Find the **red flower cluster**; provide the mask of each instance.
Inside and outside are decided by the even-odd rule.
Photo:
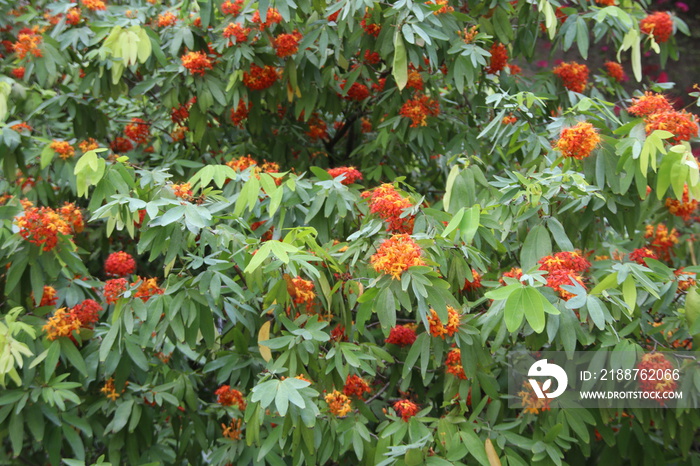
[[[172,122],[176,124],[181,125],[189,118],[189,108],[196,102],[197,98],[194,97],[187,102],[187,103],[176,108],[172,108],[171,114],[171,118]]]
[[[157,26],[161,28],[173,26],[177,23],[178,19],[173,13],[168,11],[158,16]]]
[[[356,375],[348,375],[343,389],[344,394],[349,397],[354,395],[359,398],[363,397],[365,393],[370,393],[371,391],[368,383],[362,378]]]
[[[414,221],[414,216],[407,216],[401,217],[405,210],[413,206],[410,199],[404,197],[398,193],[392,184],[386,183],[370,191],[363,192],[361,196],[369,199],[370,212],[378,214],[382,219],[388,223],[387,231],[403,233],[412,233]]]
[[[132,118],[131,123],[127,124],[124,131],[126,137],[127,137],[133,141],[137,144],[147,144],[150,135],[149,132],[149,123],[140,118]]]
[[[649,258],[658,260],[658,257],[651,248],[644,247],[643,248],[639,248],[632,251],[629,255],[629,260],[633,261],[641,265],[646,265],[644,261],[645,258]]]
[[[128,282],[125,278],[118,278],[105,281],[104,294],[107,304],[112,304],[116,303],[123,293],[127,291],[129,287]]]
[[[101,0],[81,0],[81,3],[88,9],[92,11],[103,11],[107,9],[105,2]]]
[[[646,226],[644,237],[650,240],[649,246],[657,255],[665,260],[670,260],[670,251],[678,242],[678,231],[674,228],[669,232],[667,227],[663,224],[658,224],[657,226],[651,225]]]
[[[251,32],[250,28],[246,28],[241,25],[237,23],[229,23],[223,31],[223,36],[229,39],[228,45],[230,46],[234,44],[233,39],[235,39],[235,43],[238,44],[246,42],[248,38],[248,34]]]
[[[72,7],[74,8],[69,9],[67,13],[66,14],[66,23],[70,25],[75,25],[79,24],[82,18],[81,17],[81,9],[77,7]]]
[[[627,77],[621,64],[616,62],[609,61],[604,64],[604,67],[608,75],[614,79],[618,82],[622,82],[627,81]]]
[[[695,115],[684,110],[678,112],[677,110],[659,113],[654,113],[648,116],[645,120],[646,125],[645,129],[648,136],[656,130],[665,130],[670,132],[674,135],[670,140],[676,143],[683,141],[687,141],[694,137],[698,136],[698,124]]]
[[[24,78],[25,72],[25,67],[19,67],[11,69],[11,73],[15,78],[20,80]]]
[[[424,95],[419,95],[412,99],[410,99],[404,103],[399,112],[401,116],[411,119],[412,123],[410,127],[427,126],[427,116],[438,116],[440,112],[439,102]]]
[[[574,62],[569,63],[565,62],[554,68],[553,73],[557,75],[562,80],[564,87],[572,91],[580,93],[584,91],[586,87],[589,73],[589,69],[585,64],[581,64]]]
[[[288,281],[288,291],[293,300],[294,304],[300,305],[301,304],[305,304],[307,311],[313,306],[313,302],[316,297],[314,284],[312,281],[303,279],[299,276]]]
[[[468,291],[473,291],[477,289],[482,288],[481,280],[481,276],[476,270],[472,269],[471,272],[472,276],[472,280],[469,280],[469,278],[466,278],[464,283],[463,290]]]
[[[673,33],[673,20],[668,12],[658,12],[658,11],[649,15],[640,21],[640,31],[649,35],[653,34],[655,40],[660,43],[668,41]]]
[[[423,80],[419,72],[411,65],[408,74],[406,88],[412,88],[418,91],[422,91],[424,89],[424,85]]]
[[[344,166],[342,167],[338,167],[326,170],[334,178],[341,176],[345,176],[340,182],[344,185],[349,185],[353,184],[357,181],[363,179],[363,174],[354,167],[348,167]]]
[[[396,234],[383,242],[379,247],[376,254],[372,255],[370,259],[370,263],[376,271],[392,276],[392,279],[400,279],[402,273],[412,266],[422,266],[426,264],[421,257],[421,249],[408,234]]]
[[[228,385],[221,385],[214,393],[217,397],[217,402],[223,406],[231,406],[236,405],[242,412],[246,407],[246,403],[244,398],[241,392],[235,389],[233,389]]]
[[[213,65],[211,61],[204,52],[198,51],[194,52],[188,52],[180,58],[183,66],[190,71],[191,74],[203,76],[207,70],[213,69]]]
[[[122,251],[111,253],[105,262],[104,267],[106,275],[112,277],[123,277],[134,273],[136,269],[136,263],[133,257],[129,253]]]
[[[236,109],[231,108],[230,113],[230,118],[233,124],[239,128],[243,128],[243,121],[247,119],[251,108],[252,108],[252,102],[247,105],[243,100],[240,100]]]
[[[645,354],[635,368],[646,373],[653,371],[656,377],[639,378],[639,385],[641,390],[648,393],[653,394],[654,398],[661,406],[665,405],[665,400],[660,396],[664,393],[672,392],[677,389],[677,382],[672,378],[673,365],[666,357],[663,353],[656,352]],[[658,378],[656,374],[662,375]]]
[[[640,117],[645,117],[657,113],[663,113],[673,111],[673,107],[664,95],[647,91],[642,97],[633,97],[631,100],[632,105],[626,110],[632,115]]]
[[[573,158],[580,160],[588,157],[591,153],[600,143],[601,139],[595,127],[591,124],[587,122],[578,122],[575,126],[568,128],[561,129],[560,139],[556,143],[556,148],[561,152],[564,157]]]
[[[394,344],[402,347],[412,345],[416,340],[417,336],[415,331],[413,327],[409,325],[401,325],[392,328],[385,342],[389,344]]]
[[[691,200],[687,184],[685,185],[682,197],[680,201],[675,199],[667,198],[665,204],[670,213],[681,218],[686,221],[689,221],[691,216],[696,210],[698,206],[698,201],[694,199]]]
[[[404,422],[408,422],[410,418],[414,416],[418,413],[419,409],[418,405],[406,399],[398,401],[394,403],[393,408],[396,412],[403,420]]]
[[[346,100],[351,100],[360,102],[364,100],[370,96],[370,92],[368,87],[364,84],[358,82],[354,82],[348,91],[345,97]],[[347,82],[345,79],[339,87],[344,90]]]
[[[164,290],[157,285],[157,278],[143,279],[139,277],[141,283],[134,295],[135,298],[140,298],[144,302],[148,301],[150,297],[164,293]]]
[[[281,58],[287,57],[296,54],[298,50],[298,46],[303,36],[296,30],[292,33],[279,34],[273,41],[273,47],[277,56]]]
[[[678,287],[677,291],[686,291],[692,286],[696,286],[696,274],[693,272],[685,272],[684,268],[680,268],[674,271],[675,276],[678,277]]]
[[[132,150],[134,146],[132,142],[129,139],[121,137],[116,137],[110,144],[111,150],[116,153],[124,153]]]
[[[266,66],[262,68],[255,64],[251,64],[250,72],[244,72],[243,79],[243,84],[251,90],[263,90],[272,86],[279,78],[277,70],[271,66]]]
[[[274,24],[280,23],[283,19],[281,15],[277,9],[273,8],[268,8],[266,16],[266,20],[263,24],[261,21],[260,14],[258,10],[255,11],[251,20],[253,23],[258,24],[261,30],[269,27]]]
[[[43,288],[42,298],[37,307],[52,306],[56,305],[58,298],[56,290],[51,286],[45,285]],[[33,292],[32,294],[32,301],[35,302]]]
[[[351,406],[350,399],[345,395],[338,390],[334,390],[334,391],[326,395],[324,398],[326,402],[329,406],[330,413],[337,417],[341,417],[345,416],[351,412]]]
[[[224,15],[231,15],[236,16],[239,14],[242,7],[246,0],[234,0],[233,4],[230,0],[227,0],[221,4],[221,10]]]
[[[372,23],[367,20],[371,20],[371,14],[368,12],[361,21],[360,24],[365,33],[372,36],[376,38],[380,34],[381,30],[381,25]]]
[[[72,339],[72,332],[80,333],[80,328],[92,328],[99,318],[98,313],[102,311],[102,307],[92,299],[88,299],[77,305],[73,309],[61,308],[56,310],[54,314],[43,327],[48,339],[53,341],[61,337],[68,337]]]
[[[499,278],[499,283],[505,287],[506,283],[504,279],[504,277],[508,277],[517,279],[519,280],[522,276],[523,274],[521,268],[519,268],[513,267],[512,269],[507,272],[503,273],[501,278]]]
[[[591,263],[577,251],[566,251],[557,253],[553,255],[544,257],[537,262],[540,264],[540,270],[544,270],[548,272],[546,285],[556,291],[562,299],[567,300],[575,296],[572,293],[562,288],[562,285],[573,285],[572,280],[585,287],[584,281],[580,274],[587,271],[590,267]]]
[[[488,74],[493,74],[497,73],[502,70],[506,67],[508,58],[509,58],[508,51],[505,45],[499,42],[494,42],[490,49],[491,56],[489,66],[485,70]]]
[[[78,232],[76,226],[82,231],[83,222],[81,213],[70,204],[68,209],[61,208],[57,211],[51,208],[47,207],[38,208],[34,207],[28,207],[21,216],[17,218],[17,224],[19,228],[19,233],[22,238],[30,242],[43,247],[43,251],[50,251],[56,246],[58,239],[58,234],[69,235]],[[69,214],[71,216],[66,218],[65,214]]]
[[[461,317],[458,311],[451,306],[447,306],[448,316],[448,321],[446,325],[443,325],[437,313],[434,309],[430,309],[430,314],[427,318],[429,325],[429,331],[433,337],[439,337],[444,340],[446,335],[449,336],[453,336],[459,329],[460,321]]]
[[[99,320],[99,312],[103,311],[102,305],[91,299],[87,299],[82,302],[71,309],[70,313],[75,320],[79,321],[82,328],[94,328],[94,324]]]
[[[462,380],[466,380],[467,378],[462,365],[461,360],[461,350],[456,348],[450,351],[447,355],[445,363],[446,368],[446,372],[449,373]]]
[[[306,134],[312,141],[316,141],[320,139],[324,139],[328,137],[327,128],[326,122],[315,113],[308,119],[308,124],[309,128]]]
[[[370,51],[371,50],[366,50],[364,54],[364,63],[368,64],[369,65],[375,65],[380,63],[381,59],[380,55],[376,52]]]

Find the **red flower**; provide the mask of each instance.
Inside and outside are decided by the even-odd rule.
[[[107,304],[112,304],[116,303],[123,293],[129,288],[127,280],[124,278],[119,278],[105,281],[104,294]]]
[[[446,358],[445,364],[446,368],[446,372],[449,373],[462,380],[467,380],[461,361],[461,350],[456,348],[451,350],[448,354]]]
[[[407,325],[401,325],[392,328],[387,339],[386,338],[386,343],[390,344],[394,344],[402,347],[412,345],[416,340],[417,336],[415,330],[411,326]]]
[[[37,307],[52,306],[56,305],[58,298],[56,290],[51,286],[45,285],[43,288],[43,292],[41,300]],[[34,297],[32,292],[32,299],[34,302]]]
[[[224,15],[231,15],[236,16],[239,14],[243,4],[246,0],[234,0],[233,4],[230,0],[227,0],[221,4],[221,10]]]
[[[667,198],[665,204],[671,214],[683,218],[686,222],[690,220],[691,215],[696,211],[698,205],[698,201],[694,199],[691,200],[689,195],[688,186],[685,185],[682,197],[680,201],[675,199]]]
[[[105,262],[104,268],[107,276],[116,277],[122,277],[133,274],[136,269],[136,263],[133,257],[129,254],[123,251],[120,251],[110,254]]]
[[[70,315],[81,323],[81,327],[86,328],[93,328],[95,323],[99,321],[99,313],[103,310],[102,306],[92,299],[87,299],[80,303],[70,310]]]
[[[131,123],[126,125],[124,132],[126,136],[137,144],[147,144],[150,134],[149,133],[149,124],[142,119],[138,118],[132,118]]]
[[[631,101],[632,105],[626,110],[631,114],[640,117],[645,117],[657,113],[663,113],[673,111],[673,107],[664,95],[647,91],[642,97],[634,97]]]
[[[450,306],[447,306],[448,316],[448,321],[446,325],[443,325],[437,313],[434,309],[430,309],[430,314],[427,318],[429,325],[429,331],[433,337],[439,337],[444,340],[446,335],[451,336],[458,332],[461,318],[459,312],[454,308]]]
[[[362,194],[363,199],[369,197],[370,213],[377,213],[382,219],[388,223],[387,231],[403,233],[409,233],[413,231],[414,216],[402,216],[405,209],[413,207],[410,199],[404,197],[398,193],[392,184],[386,183],[376,188],[371,191],[367,191]]]
[[[362,173],[358,171],[355,167],[347,167],[339,167],[326,170],[334,178],[344,175],[344,177],[340,182],[344,185],[349,185],[353,184],[357,181],[363,179]]]
[[[243,128],[243,121],[248,118],[249,112],[252,107],[252,103],[247,104],[242,100],[240,100],[236,109],[231,108],[230,113],[230,118],[233,124],[239,128]]]
[[[134,148],[133,143],[129,139],[121,137],[116,137],[110,144],[110,149],[116,153],[122,153],[130,151]]]
[[[508,58],[508,51],[506,47],[502,43],[498,42],[494,42],[491,47],[490,52],[491,53],[490,62],[489,66],[487,67],[485,71],[490,74],[494,74],[497,73],[506,67]]]
[[[11,70],[12,75],[17,79],[23,79],[25,74],[25,67],[18,67]]]
[[[397,234],[386,240],[378,247],[377,253],[371,256],[370,262],[376,272],[381,272],[387,275],[391,275],[393,279],[400,279],[402,273],[412,266],[421,266],[426,264],[421,257],[421,249],[408,234]]]
[[[404,422],[408,422],[409,419],[414,416],[418,413],[419,409],[418,405],[406,399],[398,401],[394,403],[393,407],[397,414],[402,418]]]
[[[303,36],[296,30],[292,33],[280,34],[273,40],[273,47],[277,56],[281,58],[287,57],[295,54],[298,50],[298,46]]]
[[[565,62],[554,68],[553,73],[555,74],[562,80],[564,87],[572,91],[580,93],[584,91],[586,87],[589,73],[588,67],[584,64],[579,64],[575,62],[567,63]]]
[[[591,263],[577,251],[566,251],[553,254],[555,255],[546,256],[538,261],[540,265],[539,269],[551,272],[559,270],[571,270],[577,272],[586,272],[591,267]],[[521,271],[519,275],[523,275]]]
[[[403,104],[399,112],[401,116],[411,119],[412,123],[409,127],[427,126],[427,117],[432,116],[438,116],[440,112],[440,107],[438,101],[431,99],[425,95],[421,95],[409,100]]]
[[[17,218],[17,224],[19,228],[19,233],[22,238],[37,245],[42,246],[43,251],[51,251],[57,244],[58,238],[58,234],[67,235],[71,234],[73,231],[68,221],[58,212],[53,209],[46,207],[39,208],[33,207],[28,207],[21,216]]]
[[[698,137],[698,124],[694,114],[684,111],[670,111],[652,114],[646,117],[645,122],[646,124],[645,129],[648,136],[656,130],[665,130],[671,132],[674,136],[669,140],[678,143],[682,141],[687,141],[694,137]]]
[[[665,401],[662,397],[663,393],[674,392],[677,388],[677,382],[672,378],[674,368],[673,364],[669,361],[663,353],[653,352],[644,355],[636,367],[641,372],[648,374],[653,373],[655,377],[639,378],[639,385],[641,390],[648,393],[654,397],[653,399],[658,402],[661,406],[665,405]],[[657,373],[662,376],[656,376]]]
[[[606,72],[614,79],[619,82],[627,81],[627,77],[623,69],[622,65],[616,62],[608,61],[604,65]]]
[[[587,122],[580,122],[572,127],[562,129],[560,138],[556,143],[556,148],[561,151],[562,155],[568,158],[583,159],[588,157],[591,153],[600,143],[601,139],[595,127],[591,124]]]
[[[182,65],[189,70],[191,74],[203,76],[207,70],[213,69],[213,65],[211,61],[204,52],[198,51],[194,52],[189,52],[181,57]]]
[[[250,89],[255,90],[263,90],[272,86],[279,78],[277,70],[271,66],[266,66],[262,68],[255,64],[251,64],[250,71],[248,72],[244,72],[243,79],[243,84]]]
[[[640,31],[649,35],[653,34],[655,40],[660,43],[667,42],[673,33],[673,20],[668,12],[654,12],[640,21]]]
[[[380,55],[376,52],[373,52],[369,50],[366,50],[364,54],[364,62],[369,65],[375,65],[380,63],[381,59]]]
[[[221,385],[214,393],[217,397],[217,402],[223,406],[231,406],[236,405],[242,412],[246,407],[246,403],[244,398],[241,392],[235,389],[231,389],[229,385]]]
[[[226,26],[223,32],[223,36],[230,39],[234,38],[236,44],[238,44],[246,42],[248,38],[248,34],[250,33],[250,28],[245,28],[237,23],[231,23]],[[233,40],[229,40],[228,45],[233,45]]]
[[[575,270],[562,269],[564,270],[553,270],[548,273],[546,286],[551,288],[558,293],[561,298],[567,301],[576,295],[562,288],[562,285],[570,286],[574,286],[574,281],[585,288],[585,285],[581,276]]]
[[[377,38],[381,31],[381,25],[368,22],[371,18],[371,13],[366,13],[360,24],[362,28],[367,34]]]
[[[522,276],[523,274],[521,268],[512,267],[508,272],[504,272],[499,280],[500,284],[505,286],[506,284],[504,277],[508,277],[517,279],[519,280]]]
[[[150,297],[164,293],[164,290],[157,285],[157,278],[143,279],[139,277],[141,283],[133,297],[140,298],[144,302],[148,301]],[[135,285],[135,283],[131,285]]]
[[[477,289],[482,288],[481,280],[481,276],[476,270],[472,269],[471,272],[472,276],[472,280],[470,282],[469,278],[466,278],[464,283],[463,290],[469,291],[473,291]]]
[[[370,95],[369,89],[366,85],[356,82],[352,84],[345,97],[346,100],[362,101],[369,97]],[[347,82],[345,79],[339,87],[344,90]]]
[[[645,258],[658,259],[658,256],[650,248],[642,247],[644,248],[639,248],[632,251],[629,255],[629,260],[636,262],[641,265],[646,265],[644,261]]]
[[[362,378],[356,375],[348,375],[346,379],[345,385],[343,389],[344,394],[349,397],[354,395],[358,397],[358,398],[362,398],[365,393],[370,393],[371,391],[368,383]]]
[[[158,16],[157,26],[161,28],[173,26],[177,23],[177,17],[173,13],[168,11]]]
[[[263,24],[261,21],[260,14],[258,10],[255,11],[252,18],[252,22],[258,24],[261,30],[269,27],[274,24],[280,23],[283,19],[281,15],[277,9],[273,8],[268,8],[266,16],[266,20]]]

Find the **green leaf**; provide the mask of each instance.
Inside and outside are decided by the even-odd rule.
[[[491,466],[485,448],[484,444],[473,430],[465,429],[459,432],[460,437],[466,446],[470,454],[483,466]]]
[[[512,292],[506,301],[504,312],[504,317],[507,330],[512,333],[519,329],[525,314],[524,308],[525,298],[525,286]]]
[[[392,74],[397,84],[398,89],[403,90],[407,84],[408,80],[408,73],[407,54],[401,32],[397,29],[394,38],[394,56],[392,70]]]
[[[527,287],[522,291],[521,301],[526,319],[535,332],[540,333],[545,329],[545,318],[544,307],[542,301],[542,295],[535,288]]]
[[[380,323],[383,329],[393,328],[396,324],[396,304],[394,296],[390,289],[387,287],[380,292],[375,302],[375,310],[378,315]]]
[[[521,263],[523,271],[528,270],[536,265],[538,260],[544,256],[551,254],[552,248],[550,237],[546,228],[542,225],[537,225],[530,230],[524,242],[521,252]]]
[[[596,326],[601,330],[605,330],[605,315],[607,314],[604,303],[598,298],[594,296],[588,296],[587,299],[586,306],[588,310],[589,315]]]
[[[126,425],[132,410],[134,402],[134,400],[126,400],[119,405],[116,410],[114,416],[112,423],[112,427],[111,432],[116,433],[123,429]]]
[[[77,370],[84,376],[87,377],[88,376],[87,367],[83,358],[79,351],[71,340],[67,338],[59,338],[60,343],[61,347],[61,353],[66,356],[68,360],[73,366]]]

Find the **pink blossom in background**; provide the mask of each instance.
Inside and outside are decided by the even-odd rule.
[[[676,2],[675,5],[681,12],[685,12],[684,13],[689,11],[689,7],[686,3],[682,2]]]
[[[539,67],[547,67],[549,66],[549,62],[546,60],[540,60],[536,62],[536,65]]]

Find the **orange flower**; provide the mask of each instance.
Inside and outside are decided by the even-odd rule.
[[[626,110],[631,114],[640,117],[645,117],[657,113],[663,113],[673,111],[673,107],[664,95],[647,91],[642,97],[633,97],[631,100],[632,105]]]
[[[499,280],[500,284],[505,286],[506,284],[504,277],[506,277],[515,278],[519,280],[523,274],[521,268],[512,267],[508,272],[504,272]]]
[[[189,52],[181,57],[182,65],[189,70],[191,74],[203,76],[207,70],[214,68],[211,61],[204,52],[198,51],[196,52]]]
[[[680,268],[674,271],[675,276],[678,277],[678,287],[677,291],[686,291],[692,286],[696,286],[696,274],[693,272],[685,272],[684,268]]]
[[[129,253],[122,251],[118,251],[109,255],[104,265],[105,272],[107,276],[116,277],[123,277],[134,273],[136,269],[136,263],[133,257]]]
[[[157,285],[157,278],[143,279],[139,277],[141,283],[133,297],[137,298],[141,298],[142,302],[147,302],[152,296],[162,294],[164,293],[164,290]],[[131,285],[135,285],[135,283]]]
[[[272,86],[279,78],[277,70],[271,66],[266,66],[262,68],[253,63],[250,68],[250,72],[244,72],[243,79],[243,84],[251,90],[263,90]]]
[[[556,270],[550,271],[546,277],[547,281],[546,286],[551,288],[558,293],[561,298],[567,301],[576,295],[562,288],[562,285],[574,286],[573,280],[585,288],[585,285],[581,276],[576,271],[564,269],[565,270]]]
[[[668,12],[658,12],[658,11],[649,15],[640,21],[640,28],[641,32],[651,35],[653,34],[655,41],[661,43],[668,41],[673,33],[673,20]]]
[[[221,425],[222,429],[222,435],[227,438],[231,440],[238,440],[241,438],[242,430],[242,422],[241,418],[236,420],[232,420],[228,426],[222,423]]]
[[[642,247],[644,248],[639,248],[632,251],[629,255],[629,260],[645,266],[646,265],[644,261],[645,258],[658,259],[658,256],[650,248]]]
[[[538,262],[540,265],[539,269],[551,272],[558,270],[571,270],[577,272],[586,272],[591,267],[591,263],[581,255],[579,251],[563,251],[541,258]]]
[[[433,2],[432,0],[427,2],[426,1],[426,5],[439,5],[442,7],[441,8],[433,12],[434,15],[437,15],[446,13],[450,13],[454,11],[454,8],[448,4],[448,0],[436,0]]]
[[[687,141],[694,137],[698,136],[698,125],[695,114],[684,111],[670,111],[648,115],[645,120],[646,126],[646,134],[649,135],[656,130],[665,130],[675,134],[670,140],[676,143],[683,141]]]
[[[173,13],[168,11],[158,16],[157,26],[161,28],[173,26],[177,23],[178,19]]]
[[[448,354],[446,358],[445,364],[446,368],[446,372],[449,373],[462,380],[467,380],[461,361],[461,350],[456,348],[451,350]]]
[[[74,157],[75,153],[75,149],[68,142],[64,141],[53,140],[53,142],[49,145],[51,149],[58,154],[59,154],[60,158],[65,160]]]
[[[35,33],[34,31],[30,33],[19,33],[17,37],[17,41],[12,45],[13,51],[17,54],[20,59],[24,59],[28,53],[36,57],[42,57],[43,53],[39,47],[42,41],[42,36]]]
[[[84,222],[82,214],[79,208],[78,208],[72,203],[65,203],[58,211],[59,214],[69,226],[74,233],[79,233],[83,231],[84,227]]]
[[[439,337],[444,340],[445,339],[445,335],[452,336],[459,330],[460,320],[461,317],[457,310],[450,306],[447,306],[448,314],[448,321],[446,325],[443,325],[437,313],[434,309],[430,309],[430,313],[427,317],[430,332],[433,337]]]
[[[404,103],[399,112],[401,116],[411,119],[412,123],[409,127],[427,126],[427,117],[432,116],[438,116],[440,112],[439,102],[429,98],[425,95],[415,96],[415,99],[410,99]]]
[[[139,118],[132,118],[131,123],[126,125],[124,132],[126,136],[137,144],[147,144],[149,137],[149,123]]]
[[[564,87],[572,91],[580,93],[584,91],[586,87],[588,78],[589,70],[585,64],[581,64],[574,62],[569,63],[565,62],[554,68],[553,73],[557,75],[562,80]]]
[[[353,184],[357,181],[363,179],[362,173],[353,167],[339,167],[327,170],[328,173],[334,178],[341,176],[345,176],[340,182],[344,185],[349,185]]]
[[[372,36],[376,38],[380,34],[381,30],[381,25],[369,22],[372,15],[368,11],[365,15],[360,24],[365,33]]]
[[[288,283],[288,291],[293,300],[296,305],[305,304],[307,311],[311,310],[314,300],[316,297],[314,284],[312,281],[303,279],[300,277],[292,278]]]
[[[81,326],[81,322],[68,312],[66,307],[56,310],[54,314],[41,329],[47,333],[47,338],[52,341],[62,337],[71,337],[73,331],[79,334]]]
[[[226,165],[234,169],[235,171],[240,172],[245,170],[250,167],[257,167],[257,163],[252,157],[248,156],[242,156],[236,159],[233,159],[226,163]]]
[[[327,130],[327,126],[326,122],[319,117],[315,112],[309,119],[308,122],[309,129],[305,134],[313,141],[321,139],[326,139],[328,136]]]
[[[343,389],[343,393],[349,397],[354,395],[359,398],[363,398],[364,394],[372,392],[369,385],[364,379],[356,375],[348,375],[346,379],[345,385]]]
[[[644,237],[650,240],[649,247],[657,254],[665,260],[670,260],[670,251],[678,241],[678,231],[674,228],[669,232],[667,227],[663,224],[658,224],[657,226],[651,225],[646,226]]]
[[[181,184],[173,184],[172,187],[174,195],[179,198],[186,200],[192,199],[193,193],[190,183],[183,183]]]
[[[601,139],[596,129],[589,122],[580,122],[572,127],[562,129],[560,137],[555,146],[561,152],[564,157],[579,159],[580,160],[590,156],[591,152],[597,147]]]
[[[469,278],[466,278],[464,283],[463,290],[469,291],[473,291],[477,289],[482,288],[481,280],[481,276],[476,270],[472,269],[471,272],[472,276],[472,280],[470,282]]]
[[[296,30],[292,33],[279,34],[274,40],[272,45],[275,50],[276,55],[281,58],[287,57],[296,54],[298,50],[298,46],[303,36]]]
[[[116,153],[124,153],[130,151],[134,148],[133,143],[129,139],[121,137],[116,137],[110,144],[110,149]]]
[[[329,406],[329,410],[334,416],[339,417],[343,417],[350,413],[351,409],[350,399],[344,394],[337,390],[334,391],[326,395],[324,398],[326,402]]]
[[[660,373],[661,377],[658,376],[639,379],[639,385],[641,390],[648,393],[653,394],[654,398],[661,406],[665,406],[665,400],[660,396],[664,393],[672,392],[677,389],[677,382],[673,380],[672,373],[674,366],[666,357],[663,353],[655,352],[645,354],[637,365],[636,368],[643,372],[649,372],[653,371],[655,375]]]
[[[280,23],[283,19],[281,15],[277,9],[273,8],[268,8],[266,16],[266,21],[262,24],[259,10],[255,11],[251,20],[254,23],[259,24],[259,27],[261,30],[269,27],[274,24]]]
[[[609,61],[604,64],[605,69],[609,76],[616,80],[616,81],[621,82],[627,81],[627,77],[621,64],[615,62]]]
[[[81,17],[81,9],[77,7],[72,7],[74,8],[69,9],[67,13],[66,14],[66,20],[67,24],[71,25],[75,25],[79,24],[82,18]]]
[[[474,26],[472,26],[468,31],[465,27],[462,31],[458,31],[459,35],[463,38],[463,41],[467,44],[469,44],[473,42],[475,38],[478,33],[478,25]]]
[[[235,43],[238,44],[246,42],[248,38],[248,34],[250,33],[250,28],[246,28],[237,23],[229,23],[225,28],[223,32],[223,36],[229,39],[228,45],[230,46],[234,44],[232,38],[235,39]]]
[[[424,85],[423,80],[420,74],[417,70],[411,66],[408,73],[406,88],[412,88],[418,91],[422,91],[424,89]]]
[[[88,138],[87,140],[81,141],[78,145],[80,149],[83,153],[99,148],[99,145],[96,140],[92,138]]]
[[[501,123],[505,125],[508,124],[513,124],[517,122],[518,120],[517,116],[516,118],[512,113],[507,116],[506,116],[502,119]]]
[[[665,204],[671,214],[682,218],[687,222],[689,221],[691,216],[696,210],[699,202],[693,198],[691,201],[687,185],[685,185],[682,197],[680,201],[675,199],[667,198]]]
[[[506,67],[507,62],[508,58],[508,51],[506,47],[502,43],[498,42],[494,42],[491,47],[490,51],[491,55],[490,60],[490,64],[485,70],[488,74],[493,74],[497,73]]]
[[[58,299],[57,293],[55,289],[51,286],[45,285],[43,288],[43,292],[41,300],[38,305],[38,307],[49,306],[53,306],[57,303]],[[32,301],[34,301],[34,296],[32,292]]]
[[[367,191],[362,194],[363,199],[369,197],[370,212],[378,214],[382,219],[388,223],[387,231],[405,233],[409,233],[413,231],[414,216],[406,216],[402,217],[404,210],[413,207],[410,199],[404,197],[398,193],[392,184],[386,183],[376,188],[371,191]]]
[[[214,393],[217,397],[217,402],[223,406],[231,406],[236,405],[243,412],[246,408],[246,403],[244,398],[241,392],[235,389],[233,389],[228,385],[221,385]]]
[[[104,290],[104,294],[107,304],[114,304],[129,287],[127,280],[124,278],[120,278],[116,279],[110,279],[105,282]]]
[[[92,11],[103,11],[107,9],[105,2],[101,0],[81,0],[81,3],[88,9]]]
[[[613,6],[616,4],[616,0],[595,0],[595,1],[598,5],[607,6]]]
[[[24,78],[25,72],[25,67],[16,67],[18,68],[14,68],[10,71],[15,78],[20,80]]]
[[[529,383],[527,381],[523,383],[524,389],[519,392],[517,396],[521,397],[521,401],[524,413],[539,414],[541,411],[550,410],[551,398],[538,398]]]
[[[34,129],[33,128],[25,122],[21,122],[19,123],[11,125],[11,129],[17,132],[27,131],[30,132]]]
[[[51,251],[57,244],[58,238],[58,234],[68,235],[72,233],[72,229],[66,220],[59,212],[47,207],[38,208],[34,207],[28,207],[21,216],[17,218],[17,224],[19,228],[19,234],[26,240],[37,245],[42,246],[44,251]]]
[[[403,419],[404,422],[408,422],[410,418],[414,416],[418,413],[419,409],[418,405],[406,399],[402,399],[394,403],[393,408],[399,416]]]
[[[233,4],[230,0],[227,0],[221,4],[221,10],[224,15],[231,15],[236,16],[239,14],[243,4],[245,0],[234,0]]]
[[[416,340],[417,336],[415,330],[411,326],[407,325],[401,325],[392,328],[385,342],[389,344],[394,344],[401,347],[412,345]]]
[[[421,257],[421,249],[408,234],[396,234],[383,242],[379,247],[376,254],[372,255],[370,259],[370,263],[376,271],[392,276],[392,279],[400,279],[402,273],[412,266],[422,266],[426,264]]]

